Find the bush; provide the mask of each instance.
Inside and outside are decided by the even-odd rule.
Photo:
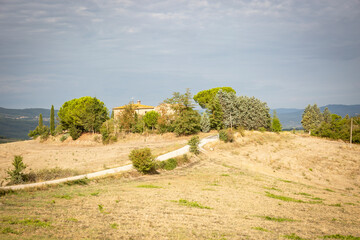
[[[60,139],[61,142],[63,142],[67,139],[69,135],[68,134],[64,134]]]
[[[176,159],[175,158],[171,158],[169,159],[164,161],[158,162],[157,161],[156,168],[157,169],[159,169],[172,170],[176,168],[178,164]]]
[[[200,153],[198,145],[199,145],[200,141],[199,137],[198,136],[194,136],[189,140],[188,144],[190,147],[189,151],[194,154],[197,155]]]
[[[34,139],[35,139],[40,136],[41,140],[45,140],[49,137],[50,133],[50,129],[46,126],[42,125],[43,126],[38,126],[33,130],[29,132],[28,136]]]
[[[82,130],[79,129],[73,126],[74,127],[70,127],[70,129],[69,133],[73,140],[74,140],[78,139],[81,135],[82,134]]]
[[[148,148],[145,148],[141,149],[133,149],[129,155],[129,159],[131,160],[134,167],[136,169],[140,172],[143,173],[150,173],[154,171],[155,169],[155,162],[154,158],[151,153],[151,150]]]
[[[8,179],[10,180],[9,185],[16,184],[20,184],[26,181],[26,176],[23,172],[24,169],[25,171],[26,166],[23,162],[23,158],[20,156],[15,156],[13,161],[12,164],[14,167],[14,169],[12,170],[8,170],[7,172],[10,176]]]
[[[232,130],[228,129],[226,130],[224,129],[219,131],[219,139],[222,141],[227,142],[225,143],[229,142],[233,142],[234,140],[234,134]]]

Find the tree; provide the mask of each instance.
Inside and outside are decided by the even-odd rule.
[[[193,136],[188,142],[189,147],[190,145],[189,150],[190,152],[196,154],[194,155],[198,155],[200,152],[199,148],[200,138],[197,136]]]
[[[55,124],[54,111],[54,107],[52,104],[50,115],[50,133],[53,137],[55,134]]]
[[[23,157],[21,156],[15,156],[13,161],[12,164],[14,167],[14,169],[12,170],[8,170],[7,172],[9,175],[10,184],[17,184],[22,183],[26,180],[26,176],[23,172],[23,170],[25,170],[27,166],[23,163]]]
[[[41,140],[46,140],[48,138],[50,131],[50,130],[47,126],[43,125],[43,119],[42,114],[39,114],[39,118],[38,125],[34,130],[30,130],[28,136],[35,139],[40,136],[41,138]]]
[[[273,115],[272,119],[271,130],[274,132],[280,132],[282,129],[282,127],[279,119],[277,115],[276,116],[276,112],[277,111],[273,110]]]
[[[150,173],[154,171],[155,169],[155,158],[152,156],[151,151],[149,148],[145,148],[141,149],[133,149],[129,155],[129,159],[131,160],[134,167],[136,169],[140,172],[143,173]]]
[[[102,123],[109,119],[108,109],[105,107],[104,103],[96,98],[88,97],[84,97],[77,99],[73,99],[64,103],[60,109],[58,115],[60,119],[60,123],[64,130],[70,130],[70,134],[73,133],[72,137],[75,139],[79,136],[84,132],[99,132],[101,127]]]
[[[151,111],[147,112],[144,116],[143,119],[144,122],[147,127],[152,129],[153,130],[154,130],[154,126],[156,125],[160,114],[155,111]]]
[[[311,131],[316,129],[320,126],[322,121],[323,121],[323,115],[317,105],[317,104],[312,105],[314,106],[309,105],[306,107],[302,115],[302,120],[301,122],[305,131],[311,132]]]
[[[173,97],[165,100],[164,103],[170,104],[171,107],[175,114],[175,120],[173,124],[174,132],[178,135],[188,135],[200,132],[200,120],[201,116],[197,111],[193,110],[194,105],[192,99],[191,93],[189,89],[187,89],[185,94],[181,94],[177,92],[173,92]]]
[[[186,111],[181,112],[179,117],[175,120],[174,125],[174,131],[178,136],[183,135],[189,135],[198,133],[201,129],[200,124],[201,115],[196,111],[191,109]]]
[[[223,113],[220,105],[218,101],[217,94],[220,90],[223,92],[232,93],[236,94],[236,91],[230,87],[216,87],[218,88],[214,88],[206,90],[201,91],[196,94],[193,99],[204,109],[206,109],[210,116],[210,119],[211,129],[216,129],[218,130],[223,128]]]
[[[209,132],[210,130],[210,120],[209,116],[206,112],[202,112],[204,113],[201,116],[200,124],[201,128],[201,131],[204,132]]]
[[[135,105],[131,103],[127,105],[126,105],[122,111],[119,116],[119,122],[120,128],[126,132],[131,132],[137,121],[137,115],[135,111]]]
[[[323,119],[326,123],[330,123],[332,119],[331,114],[331,113],[327,107],[326,107],[323,112]]]
[[[266,103],[259,100],[254,97],[250,97],[244,96],[236,97],[235,93],[230,93],[219,91],[218,94],[219,102],[221,106],[223,113],[223,121],[226,127],[236,127],[241,126],[247,129],[252,130],[252,129],[256,130],[262,127],[266,129],[270,129],[271,121],[269,110]]]
[[[221,90],[224,92],[228,92],[228,93],[232,92],[232,93],[236,94],[236,91],[230,87],[216,87],[218,88],[214,88],[206,90],[201,91],[196,94],[193,99],[203,108],[208,108],[209,104],[211,104],[218,92]]]
[[[237,103],[237,98],[235,93],[231,92],[224,92],[221,90],[218,91],[217,97],[222,108],[223,116],[223,122],[226,128],[231,128],[231,130],[233,126],[237,125],[239,121],[238,117],[240,116],[239,107]]]
[[[38,125],[39,127],[43,127],[43,119],[42,114],[39,114],[39,118]]]
[[[174,130],[173,123],[174,122],[176,117],[175,113],[176,112],[172,109],[171,104],[164,103],[162,103],[157,107],[157,111],[159,114],[159,116],[157,124],[157,128],[160,133],[171,132]]]

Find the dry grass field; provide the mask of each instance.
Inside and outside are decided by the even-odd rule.
[[[154,155],[160,155],[184,146],[191,137],[176,137],[171,133],[161,135],[146,135],[130,134],[123,138],[119,138],[118,142],[104,146],[101,142],[101,135],[97,134],[83,134],[77,141],[73,141],[70,136],[63,142],[60,141],[60,136],[51,138],[43,143],[38,140],[34,140],[10,143],[6,144],[0,144],[0,182],[7,176],[6,170],[12,167],[11,163],[14,159],[14,155],[21,155],[25,164],[28,166],[27,170],[34,170],[49,169],[57,167],[63,169],[70,169],[80,174],[93,172],[125,165],[130,163],[128,156],[131,150],[141,147],[149,147]],[[198,135],[202,137],[206,136],[212,133]]]
[[[21,191],[4,195],[0,199],[0,239],[210,239],[214,240],[241,239],[360,239],[360,146],[354,146],[350,149],[345,143],[286,133],[278,134],[254,132],[246,132],[242,138],[238,133],[234,143],[215,142],[206,146],[206,153],[191,157],[191,162],[171,171],[162,171],[155,175],[147,176],[132,172],[89,181],[87,185],[75,184],[65,184],[44,189]],[[167,141],[169,147],[178,142],[157,139],[148,147],[162,149]],[[61,146],[76,152],[79,163],[83,159],[79,150],[85,146],[77,147],[73,144]],[[98,159],[104,154],[101,150],[120,147],[118,143],[110,146],[96,146]],[[44,143],[43,150],[54,148],[55,143]]]

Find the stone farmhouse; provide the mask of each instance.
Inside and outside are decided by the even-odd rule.
[[[138,115],[144,116],[142,115],[144,115],[148,112],[156,109],[154,108],[156,107],[141,104],[141,102],[139,99],[135,105],[134,103],[135,111]],[[114,114],[114,118],[117,119],[120,115],[123,110],[124,110],[127,105],[122,106],[113,108]]]

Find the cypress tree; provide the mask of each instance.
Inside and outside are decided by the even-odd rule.
[[[202,133],[203,132],[209,132],[210,130],[210,120],[209,115],[205,112],[204,112],[201,117],[200,124]]]
[[[277,115],[275,110],[274,109],[273,114],[272,123],[271,128],[273,132],[280,132],[282,129],[282,127],[279,119]]]
[[[54,107],[52,104],[50,115],[50,131],[51,135],[53,135],[54,137],[55,131],[55,127],[54,112]]]
[[[43,119],[42,114],[39,114],[39,120],[38,125],[39,127],[43,127]]]

